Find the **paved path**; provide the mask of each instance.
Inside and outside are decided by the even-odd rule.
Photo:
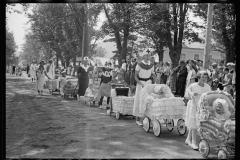
[[[65,100],[58,95],[49,95],[48,90],[44,90],[44,96],[39,96],[35,90],[35,83],[34,85],[24,72],[22,77],[6,75],[6,154],[7,158],[178,158],[182,159],[197,158],[202,158],[198,151],[193,150],[188,146],[184,144],[186,136],[180,136],[175,128],[171,133],[164,127],[160,138],[154,136],[153,132],[145,133],[142,127],[136,125],[132,117],[123,117],[119,120],[106,114],[106,110],[101,110],[96,106],[85,106],[82,102],[78,102],[74,99]],[[216,158],[216,153],[210,154],[210,158]]]

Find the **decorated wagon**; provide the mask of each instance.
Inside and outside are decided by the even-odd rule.
[[[197,122],[199,126],[199,131],[201,139],[199,143],[199,149],[200,153],[204,158],[208,157],[210,152],[210,148],[217,150],[217,155],[219,159],[225,159],[229,156],[235,155],[235,112],[234,101],[230,94],[222,91],[211,91],[204,94],[200,97],[199,103],[197,109]]]
[[[186,111],[186,107],[183,101],[183,98],[177,97],[164,98],[160,99],[152,97],[150,94],[154,92],[154,88],[157,86],[164,86],[168,88],[171,91],[169,87],[167,85],[163,84],[149,84],[145,86],[144,86],[140,92],[139,99],[140,97],[140,111],[144,118],[143,121],[143,129],[147,132],[149,132],[150,128],[153,127],[153,131],[155,136],[159,137],[162,131],[162,126],[166,126],[169,131],[173,130],[175,126],[177,126],[178,133],[182,136],[186,133],[187,130],[184,119]],[[174,124],[176,124],[177,121],[177,125]]]

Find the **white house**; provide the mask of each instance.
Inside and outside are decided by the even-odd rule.
[[[183,60],[188,60],[188,59],[192,60],[196,60],[201,59],[199,60],[204,60],[204,48],[190,48],[185,45],[183,45],[181,53],[181,55],[180,59]],[[222,59],[221,58],[220,52],[211,50],[209,56],[209,60],[212,62],[217,62]],[[169,50],[168,48],[164,48],[163,62],[171,62],[171,60],[169,54]]]

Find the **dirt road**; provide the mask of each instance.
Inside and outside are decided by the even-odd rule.
[[[101,110],[96,106],[85,106],[82,102],[78,102],[73,99],[65,100],[58,95],[49,95],[48,90],[44,90],[44,96],[39,96],[35,90],[35,84],[28,79],[24,72],[22,77],[6,75],[6,154],[7,158],[185,158],[202,158],[198,151],[194,151],[188,146],[184,144],[186,136],[180,136],[175,128],[171,133],[164,127],[160,138],[155,137],[152,131],[145,133],[142,127],[137,126],[131,117],[124,117],[119,120],[106,114],[106,110]],[[209,158],[216,158],[216,153]]]

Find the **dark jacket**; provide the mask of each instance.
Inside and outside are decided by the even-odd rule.
[[[181,67],[178,72],[178,77],[176,78],[183,78],[184,79],[185,78],[186,79],[188,74],[187,69],[187,67],[185,65]]]

